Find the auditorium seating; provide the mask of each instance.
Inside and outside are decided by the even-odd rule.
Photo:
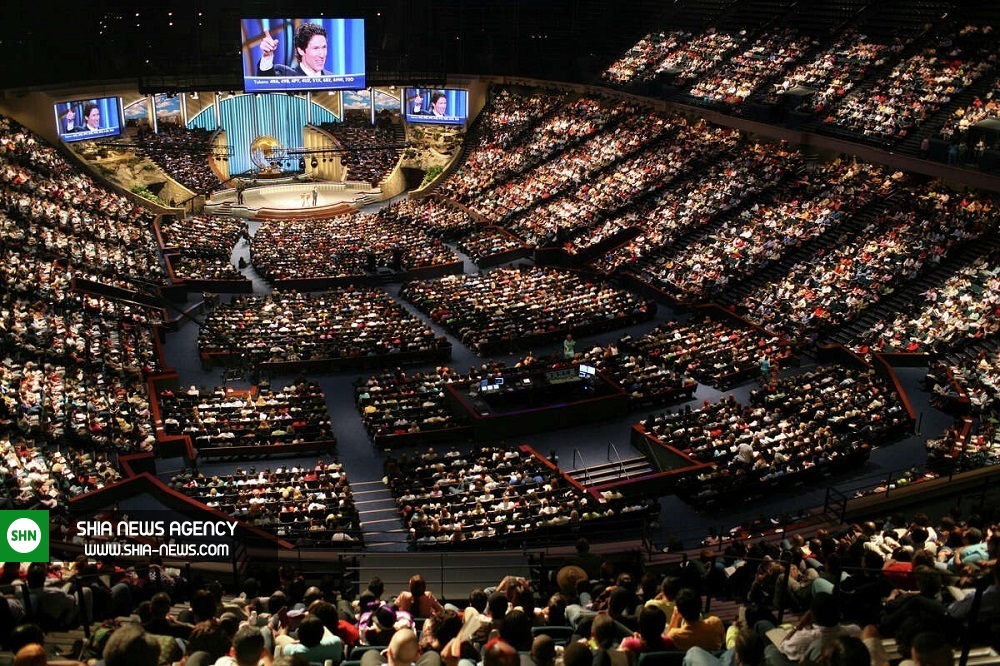
[[[830,253],[796,264],[785,278],[758,288],[740,303],[750,319],[765,327],[798,337],[811,330],[842,324],[864,309],[888,295],[902,283],[921,274],[925,264],[940,262],[959,244],[973,241],[996,227],[992,201],[988,196],[969,194],[958,196],[941,185],[929,184],[918,189],[904,202],[883,212],[856,237],[847,239]]]
[[[358,276],[374,273],[380,268],[408,270],[451,264],[458,260],[457,256],[438,239],[430,236],[418,226],[409,224],[394,213],[384,214],[353,214],[315,220],[273,220],[259,228],[251,243],[252,262],[262,277],[273,282]]]
[[[903,60],[887,75],[870,86],[850,94],[828,115],[825,121],[867,138],[890,143],[903,139],[915,128],[994,66],[996,47],[995,38],[981,39],[993,31],[983,32],[981,26],[967,26],[956,32],[946,33],[935,38],[933,43],[920,52]]]
[[[124,197],[102,189],[89,178],[74,172],[58,153],[11,119],[0,118],[0,225],[4,239],[0,267],[0,338],[3,348],[0,375],[4,396],[3,406],[4,438],[45,458],[58,442],[95,451],[133,452],[152,449],[153,432],[144,376],[162,369],[154,327],[163,322],[163,310],[104,298],[72,290],[77,279],[117,287],[128,293],[154,294],[163,281],[163,271],[156,256],[149,216]]]
[[[442,352],[450,353],[450,345],[420,321],[407,313],[382,290],[367,288],[342,288],[315,295],[275,291],[268,295],[239,295],[229,304],[220,305],[211,312],[199,331],[198,348],[206,359],[235,360],[246,355],[258,362],[281,364],[303,364],[328,367],[360,363],[383,364],[405,359],[411,362],[438,358]]]
[[[853,340],[852,348],[863,354],[875,351],[918,353],[947,351],[949,347],[960,346],[969,341],[991,338],[1000,328],[1000,281],[996,276],[999,253],[995,250],[961,267],[941,282],[928,287],[920,296],[920,300],[905,311],[878,318],[868,329]]]
[[[431,449],[412,459],[406,455],[387,461],[387,481],[396,499],[397,509],[410,532],[410,540],[420,549],[444,546],[457,547],[483,547],[491,545],[526,542],[534,538],[552,538],[557,533],[572,529],[578,534],[609,528],[612,523],[640,517],[650,511],[651,505],[645,501],[610,501],[599,499],[572,485],[530,451],[501,447],[482,447],[466,457],[453,449],[442,455]]]
[[[731,398],[696,409],[656,415],[641,422],[642,426],[662,442],[702,462],[712,463],[713,469],[680,480],[677,490],[699,506],[740,497],[826,474],[832,470],[857,467],[866,460],[872,447],[888,443],[901,436],[910,422],[898,396],[887,386],[870,374],[835,366],[828,366],[771,383],[753,394],[750,406],[741,405]]]
[[[674,241],[712,221],[714,217],[736,209],[744,199],[766,191],[801,166],[801,156],[797,151],[775,150],[770,146],[758,143],[740,145],[734,155],[728,155],[710,167],[695,180],[687,181],[679,189],[667,188],[647,203],[616,218],[611,222],[638,229],[639,233],[635,238],[609,251],[594,262],[597,267],[610,273],[620,269],[632,271],[632,265],[642,265],[644,257],[649,256],[652,262],[661,262],[660,256]]]
[[[190,436],[196,449],[239,447],[268,447],[268,453],[278,453],[282,444],[323,443],[324,448],[331,449],[335,444],[325,397],[318,384],[301,380],[278,391],[263,389],[234,392],[219,387],[209,395],[204,395],[194,386],[187,390],[161,390],[157,397],[165,435],[172,436],[183,434]]]
[[[220,186],[220,181],[209,167],[209,160],[212,154],[212,132],[198,128],[186,128],[173,123],[161,122],[157,128],[157,132],[141,131],[136,134],[139,151],[147,156],[176,181],[195,193],[206,194]]]
[[[171,485],[177,490],[209,506],[301,546],[317,546],[343,548],[359,547],[363,545],[361,526],[348,479],[339,463],[320,460],[313,465],[277,465],[274,469],[238,468],[231,474],[210,477],[186,471],[171,479]]]
[[[407,283],[400,294],[470,347],[483,353],[513,345],[524,346],[536,341],[565,337],[566,333],[603,331],[642,321],[652,316],[656,306],[625,291],[608,286],[575,273],[541,268],[526,269],[498,269],[485,273],[446,277],[435,280]]]
[[[702,231],[683,246],[663,255],[649,255],[634,269],[641,280],[673,290],[688,298],[700,299],[710,298],[724,290],[731,281],[735,282],[755,272],[759,267],[777,262],[788,252],[825,233],[833,234],[846,217],[879,197],[888,184],[888,174],[878,167],[858,162],[836,160],[787,183],[770,197]]]

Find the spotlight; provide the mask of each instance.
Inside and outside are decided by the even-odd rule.
[[[316,157],[312,157],[311,164],[312,168],[317,168],[319,163]]]

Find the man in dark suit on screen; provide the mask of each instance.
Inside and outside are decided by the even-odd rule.
[[[293,40],[296,62],[294,67],[273,63],[274,55],[279,43],[277,39],[268,34],[264,35],[260,44],[261,58],[257,67],[257,76],[327,76],[333,73],[324,69],[328,51],[326,30],[319,24],[305,22],[298,26]]]

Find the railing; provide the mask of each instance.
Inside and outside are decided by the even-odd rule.
[[[608,440],[607,458],[609,462],[613,462],[611,456],[612,451],[613,451],[618,462],[621,475],[624,478],[626,474],[624,462],[617,448],[613,442]]]
[[[573,456],[573,472],[581,468],[577,464],[578,457],[583,467],[585,485],[589,485],[590,481],[590,472],[588,467],[586,464],[583,456],[579,449],[574,449]]]
[[[838,522],[843,523],[847,508],[849,497],[832,486],[828,486],[826,490],[826,495],[824,501],[823,513],[827,515],[831,514],[836,515]]]

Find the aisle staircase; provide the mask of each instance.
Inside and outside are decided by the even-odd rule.
[[[352,491],[362,526],[367,552],[399,552],[408,550],[408,530],[402,526],[396,507],[396,503],[389,489],[380,481],[369,481],[358,483],[352,483]]]
[[[652,473],[655,471],[647,458],[642,455],[632,458],[610,461],[591,466],[578,468],[567,472],[569,476],[586,487],[597,486],[612,482],[621,481]]]

